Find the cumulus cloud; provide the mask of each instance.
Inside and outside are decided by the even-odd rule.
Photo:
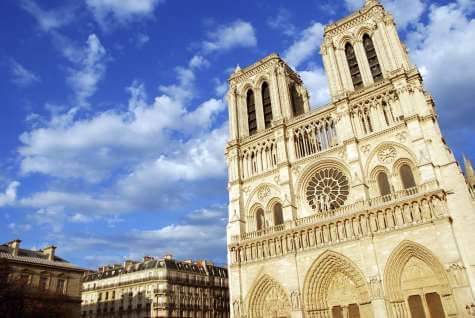
[[[324,28],[323,24],[316,22],[306,29],[302,31],[298,38],[284,53],[284,59],[293,67],[298,67],[309,58],[315,54],[319,48],[323,38],[323,34]]]
[[[0,207],[12,204],[15,202],[17,195],[17,190],[21,183],[17,181],[13,181],[7,186],[6,190],[2,193],[0,193]]]
[[[329,93],[328,82],[326,75],[323,69],[319,67],[313,67],[303,71],[298,71],[306,88],[308,89],[310,97],[310,102],[312,107],[320,106],[324,105],[330,101],[330,97]]]
[[[288,9],[283,8],[279,8],[277,15],[273,17],[268,18],[266,22],[267,22],[267,24],[271,29],[278,30],[282,31],[282,33],[288,36],[293,36],[295,35],[297,31],[295,25],[290,22],[291,18],[291,14]]]
[[[430,7],[427,23],[419,23],[416,29],[407,35],[411,58],[412,62],[418,66],[423,74],[426,86],[434,95],[443,126],[449,129],[448,133],[453,134],[458,143],[465,138],[455,137],[455,131],[465,130],[470,132],[467,136],[473,136],[475,129],[472,119],[467,114],[473,112],[473,102],[475,95],[473,88],[475,81],[475,66],[473,62],[473,52],[475,52],[475,21],[470,15],[470,11],[464,3],[459,4],[454,2],[442,6],[434,5]],[[463,142],[469,142],[470,138]]]
[[[50,10],[45,10],[40,7],[35,1],[31,0],[21,0],[20,5],[24,10],[33,16],[36,20],[41,30],[46,32],[54,30],[59,28],[68,24],[73,21],[74,15],[74,7],[62,7]]]
[[[238,47],[255,47],[257,44],[257,40],[254,29],[251,23],[240,20],[238,20],[229,24],[217,26],[215,30],[209,33],[209,40],[203,42],[203,48],[205,53],[209,53],[218,51],[220,52],[229,50]]]
[[[141,18],[151,17],[156,7],[163,1],[161,0],[86,0],[86,5],[93,14],[96,20],[103,28],[107,28],[112,24],[123,24]]]
[[[70,69],[69,72],[68,80],[75,92],[78,105],[83,106],[88,105],[87,99],[94,94],[97,88],[97,85],[104,75],[106,69],[105,62],[106,51],[99,39],[95,34],[90,34],[87,40],[86,45],[82,50],[81,53],[75,61],[76,67]]]
[[[10,67],[11,82],[17,85],[22,87],[31,85],[32,84],[40,81],[40,77],[32,72],[16,61],[12,59]]]

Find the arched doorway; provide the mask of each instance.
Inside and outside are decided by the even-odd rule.
[[[456,316],[456,311],[451,289],[444,268],[437,258],[431,251],[419,244],[408,241],[403,241],[395,250],[390,257],[386,266],[384,277],[385,294],[389,298],[392,313],[394,317],[421,318],[443,318]]]
[[[292,309],[290,299],[284,288],[276,281],[269,276],[265,275],[258,280],[248,298],[248,318],[290,318]]]
[[[327,251],[317,258],[307,274],[304,283],[304,301],[307,317],[352,318],[369,318],[373,317],[368,286],[363,275],[353,262],[344,256],[335,252]]]

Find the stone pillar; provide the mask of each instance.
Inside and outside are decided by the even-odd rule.
[[[351,78],[349,67],[346,59],[346,55],[344,49],[340,48],[339,47],[336,51],[336,57],[340,75],[341,75],[343,84],[343,90],[346,91],[354,91],[354,89]]]
[[[359,39],[355,42],[354,46],[355,52],[357,58],[358,64],[363,81],[363,85],[366,86],[370,85],[374,82],[371,73],[368,61],[365,50],[363,46],[363,41]]]
[[[260,87],[253,87],[254,94],[255,100],[255,106],[257,125],[257,131],[261,131],[265,129],[265,124],[263,107],[262,98],[262,93]]]
[[[280,120],[282,117],[283,112],[281,103],[280,94],[280,88],[278,83],[277,74],[277,70],[274,68],[271,72],[270,86],[271,98],[273,116],[273,120]]]
[[[389,72],[393,71],[397,69],[397,64],[394,55],[393,49],[389,41],[389,38],[384,21],[380,20],[379,20],[377,24],[378,28],[377,27],[377,31],[380,35],[382,47],[384,48],[385,54],[383,58],[387,59],[385,64],[389,67]]]
[[[228,106],[229,118],[230,136],[230,140],[235,140],[239,138],[237,108],[236,90],[237,89],[233,88],[229,90],[228,95]]]
[[[290,119],[293,115],[290,96],[289,94],[289,90],[287,80],[285,76],[285,72],[284,65],[279,65],[277,69],[277,74],[278,86],[280,94],[282,114],[284,118]]]

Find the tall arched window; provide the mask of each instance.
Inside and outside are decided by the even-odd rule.
[[[263,106],[264,114],[265,127],[266,129],[270,127],[273,116],[272,111],[272,107],[270,95],[269,85],[265,81],[262,85],[261,94],[262,92],[262,102]]]
[[[284,223],[282,206],[280,203],[276,203],[273,208],[274,221],[274,225],[280,225]]]
[[[260,207],[256,212],[256,229],[259,231],[263,229],[265,225],[265,221],[264,212]]]
[[[254,94],[252,90],[253,89],[249,89],[247,93],[246,99],[247,105],[248,125],[249,131],[249,135],[254,135],[257,131],[257,122],[255,105],[255,101]]]
[[[383,196],[387,195],[391,193],[391,190],[387,174],[384,172],[379,172],[377,176],[377,180],[379,189],[381,196]]]
[[[362,76],[361,75],[356,56],[353,46],[349,43],[347,43],[345,47],[345,52],[353,84],[355,91],[363,86]]]
[[[402,182],[404,189],[408,189],[416,187],[416,184],[414,176],[412,170],[410,166],[406,164],[404,164],[400,167],[399,171]]]
[[[303,106],[303,102],[301,97],[297,90],[297,89],[295,84],[291,84],[290,89],[291,98],[292,106],[293,116],[297,116],[303,113],[304,111]]]
[[[363,44],[366,54],[371,72],[373,79],[375,82],[379,81],[383,79],[383,77],[381,69],[375,48],[373,42],[371,38],[367,33],[363,37]]]

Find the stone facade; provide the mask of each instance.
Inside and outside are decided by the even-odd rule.
[[[82,297],[82,317],[118,317],[137,318],[160,317],[229,318],[228,276],[226,268],[218,267],[207,261],[182,261],[174,260],[171,256],[167,256],[162,259],[147,257],[141,262],[127,261],[122,265],[103,266],[95,272],[88,273],[84,279]]]
[[[343,317],[383,318],[388,317],[470,317],[474,315],[475,273],[475,205],[459,166],[441,134],[432,97],[424,88],[419,71],[410,63],[405,46],[400,41],[392,16],[375,0],[367,0],[361,10],[326,27],[321,52],[331,94],[331,104],[311,110],[308,95],[298,75],[275,53],[244,69],[237,68],[230,78],[228,95],[230,139],[226,149],[229,180],[228,260],[229,264],[231,316],[235,318],[290,317],[334,318]]]
[[[17,283],[20,286],[25,287],[24,300],[24,306],[40,306],[43,304],[42,308],[54,307],[68,317],[74,318],[80,316],[81,292],[81,284],[83,273],[86,271],[77,266],[66,261],[55,254],[56,246],[49,246],[39,251],[20,248],[21,240],[16,240],[0,245],[0,259],[7,263],[9,275],[9,281]],[[50,305],[53,300],[55,305]]]

